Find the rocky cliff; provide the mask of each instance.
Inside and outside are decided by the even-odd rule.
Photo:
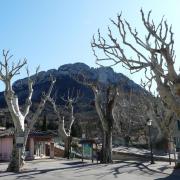
[[[75,115],[78,121],[81,125],[80,131],[87,131],[92,125],[92,129],[97,129],[99,123],[97,114],[96,113],[94,105],[94,97],[93,93],[91,89],[79,83],[72,78],[72,76],[76,76],[80,74],[84,74],[88,80],[94,81],[98,81],[104,84],[113,83],[117,83],[122,87],[124,91],[128,91],[133,88],[133,92],[137,92],[142,91],[142,88],[131,80],[122,74],[114,72],[112,68],[109,67],[91,68],[85,64],[81,63],[77,63],[73,64],[68,64],[61,66],[57,69],[52,69],[47,71],[43,71],[39,72],[38,76],[36,77],[36,82],[34,86],[34,91],[32,99],[33,103],[35,104],[40,101],[41,96],[42,92],[46,92],[48,88],[50,83],[49,79],[50,75],[56,78],[56,83],[52,92],[52,96],[56,98],[56,104],[63,105],[64,103],[61,97],[67,95],[68,89],[71,91],[73,89],[74,94],[79,89],[82,95],[82,96],[78,103],[76,104],[75,109]],[[57,119],[54,115],[50,105],[47,104],[42,116],[35,127],[39,129],[42,125],[44,120],[46,119],[48,128],[52,129],[57,128]],[[13,84],[13,88],[19,98],[19,104],[23,105],[28,94],[27,78],[25,78],[17,81]],[[6,108],[6,104],[4,98],[3,92],[0,92],[0,108]],[[76,125],[79,126],[78,122]],[[35,78],[33,75],[32,78]]]

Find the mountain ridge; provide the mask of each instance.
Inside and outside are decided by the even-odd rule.
[[[67,97],[68,89],[72,95],[76,96],[77,89],[82,95],[78,102],[74,106],[74,115],[76,120],[73,126],[74,128],[74,133],[81,138],[82,132],[86,131],[86,134],[89,134],[89,137],[95,137],[100,136],[101,128],[101,124],[97,113],[95,107],[93,90],[91,88],[80,83],[76,81],[73,77],[82,74],[89,80],[93,81],[97,81],[104,84],[111,84],[118,83],[124,91],[129,92],[133,90],[134,94],[145,90],[137,84],[121,73],[116,73],[112,68],[108,67],[93,68],[83,63],[75,63],[73,64],[66,64],[61,66],[57,69],[51,69],[47,71],[43,71],[39,72],[37,76],[33,94],[32,99],[33,104],[31,108],[31,112],[34,112],[41,98],[42,92],[47,91],[50,85],[50,81],[49,79],[50,75],[55,76],[56,80],[51,96],[55,99],[57,106],[62,110],[65,103],[62,99],[62,96]],[[47,125],[47,129],[57,130],[58,125],[58,121],[51,104],[47,102],[44,109],[42,113],[38,119],[34,129],[42,130],[41,129],[43,125],[44,119],[46,119]],[[27,77],[14,82],[13,88],[19,99],[19,103],[22,107],[28,95],[28,88]],[[0,125],[3,125],[7,127],[11,127],[13,126],[11,118],[8,112],[3,92],[0,92],[0,111],[6,110],[7,119],[6,117],[3,121],[4,117],[0,118]],[[70,121],[66,117],[66,122]],[[33,74],[32,78],[36,77]]]
[[[125,91],[131,89],[133,89],[133,91],[141,91],[142,89],[139,85],[135,83],[127,77],[121,73],[117,73],[110,67],[104,67],[94,68],[80,62],[76,62],[78,63],[70,64],[66,64],[61,66],[57,69],[52,69],[45,71],[43,71],[39,72],[36,78],[36,82],[34,86],[34,91],[32,99],[33,102],[39,102],[42,92],[47,91],[50,83],[49,79],[50,75],[51,75],[56,78],[56,83],[54,88],[53,93],[64,95],[68,89],[72,88],[74,85],[75,89],[84,87],[86,96],[90,96],[92,98],[93,95],[89,87],[85,87],[84,85],[80,84],[73,79],[72,76],[77,75],[81,73],[85,74],[86,77],[94,81],[98,81],[104,84],[109,83],[116,83],[118,82],[123,85],[123,87]],[[26,78],[20,79],[14,82],[13,85],[13,90],[15,91],[19,98],[19,104],[22,105],[25,101],[25,100],[28,95],[28,91],[27,76]],[[0,91],[0,108],[2,108],[6,107],[6,103],[4,97],[4,93]],[[35,74],[30,77],[35,78]],[[86,93],[86,92],[90,94],[86,94]]]

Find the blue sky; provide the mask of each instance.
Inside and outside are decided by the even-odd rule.
[[[141,7],[147,12],[152,8],[152,16],[155,20],[161,18],[164,14],[167,19],[169,24],[173,24],[173,30],[175,34],[175,48],[178,60],[179,56],[178,52],[180,44],[180,28],[178,19],[180,16],[179,10],[180,4],[179,0],[117,0],[0,0],[0,50],[5,49],[9,49],[14,56],[14,60],[18,60],[25,57],[28,59],[28,65],[32,73],[34,72],[36,67],[40,64],[42,70],[57,68],[61,65],[68,63],[83,62],[93,67],[97,67],[91,48],[90,44],[93,34],[96,33],[99,27],[103,33],[106,33],[107,27],[110,23],[109,18],[116,18],[116,15],[122,11],[124,17],[135,27],[141,31],[141,19],[139,11]],[[130,75],[128,71],[122,69],[120,65],[116,65],[115,70],[118,72],[122,72],[137,82],[139,82],[139,74]],[[18,78],[24,77],[25,73],[23,72]],[[1,82],[0,84],[0,90],[4,90]]]

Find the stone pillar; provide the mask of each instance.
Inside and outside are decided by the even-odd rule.
[[[51,142],[50,145],[50,158],[53,159],[54,157],[54,142]]]

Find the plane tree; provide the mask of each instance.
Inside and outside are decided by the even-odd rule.
[[[167,104],[169,109],[176,113],[179,118],[180,116],[180,76],[175,68],[175,57],[176,59],[174,48],[174,35],[172,31],[172,26],[167,25],[167,21],[162,18],[159,24],[156,25],[151,18],[151,12],[150,10],[146,18],[142,8],[141,11],[141,16],[143,24],[147,33],[143,39],[136,29],[133,30],[131,26],[127,21],[122,18],[122,14],[118,15],[116,20],[111,19],[112,27],[108,27],[108,34],[107,38],[101,35],[99,30],[96,38],[94,35],[91,45],[98,64],[102,65],[104,61],[111,61],[113,65],[120,63],[126,68],[130,70],[133,73],[141,71],[139,70],[144,70],[146,79],[146,85],[151,87],[153,80],[156,82],[158,92],[162,100]],[[113,26],[117,31],[117,33],[113,33]],[[131,57],[132,53],[135,56]]]
[[[166,109],[170,110],[172,112],[170,114],[174,112],[177,117],[180,118],[180,75],[175,67],[175,63],[176,57],[174,47],[174,34],[171,27],[163,17],[157,25],[151,17],[151,12],[150,10],[146,16],[144,12],[141,8],[140,12],[144,29],[145,36],[141,34],[143,33],[138,33],[137,28],[133,29],[129,22],[125,19],[123,19],[122,14],[117,15],[117,19],[111,19],[112,26],[108,28],[108,36],[103,36],[99,29],[96,37],[94,35],[91,44],[96,61],[101,66],[107,64],[104,62],[108,62],[112,66],[120,63],[124,67],[128,69],[132,73],[136,73],[142,70],[144,71],[146,81],[145,84],[151,90],[152,83],[156,82],[155,83],[162,102],[166,105]],[[171,119],[175,121],[175,118]]]
[[[113,83],[106,81],[108,82],[100,82],[98,79],[94,80],[86,76],[88,76],[88,75],[81,72],[80,71],[78,75],[72,75],[73,78],[78,82],[82,84],[91,88],[94,94],[94,102],[97,114],[98,114],[101,124],[103,137],[102,138],[102,144],[101,159],[101,163],[111,163],[112,161],[112,136],[114,125],[113,109],[117,95],[117,87],[119,82]]]
[[[12,80],[16,75],[20,74],[20,70],[27,64],[27,60],[25,59],[22,61],[18,61],[17,63],[13,62],[13,60],[11,64],[12,55],[10,55],[9,51],[7,51],[3,50],[3,59],[0,63],[0,79],[3,83],[5,88],[4,95],[7,105],[9,111],[15,128],[14,131],[14,143],[11,157],[10,162],[6,171],[19,172],[23,166],[25,157],[25,149],[28,136],[29,132],[30,132],[42,111],[47,100],[47,99],[50,95],[54,85],[55,81],[52,77],[50,83],[50,85],[48,91],[42,95],[41,100],[36,110],[31,116],[31,118],[28,118],[28,117],[32,103],[33,88],[35,81],[35,77],[37,76],[38,72],[38,67],[36,73],[36,74],[33,78],[29,76],[29,72],[28,68],[27,71],[28,79],[27,77],[28,91],[28,95],[25,104],[21,108],[19,104],[19,99],[16,93],[13,89]],[[25,127],[25,120],[27,124]]]
[[[78,101],[80,97],[80,91],[77,91],[77,93],[75,96],[74,90],[74,88],[71,93],[69,89],[67,92],[67,95],[62,96],[61,98],[65,103],[65,104],[64,108],[58,106],[55,101],[56,101],[55,98],[51,97],[48,98],[48,100],[51,104],[56,115],[58,119],[59,124],[58,129],[59,136],[61,136],[64,142],[64,149],[65,147],[64,153],[64,157],[69,159],[70,157],[71,144],[72,138],[71,134],[73,125],[75,120],[74,111],[74,106]],[[65,118],[65,114],[68,114],[68,118],[67,115]],[[64,119],[67,118],[67,120]],[[68,119],[68,123],[67,121]]]

